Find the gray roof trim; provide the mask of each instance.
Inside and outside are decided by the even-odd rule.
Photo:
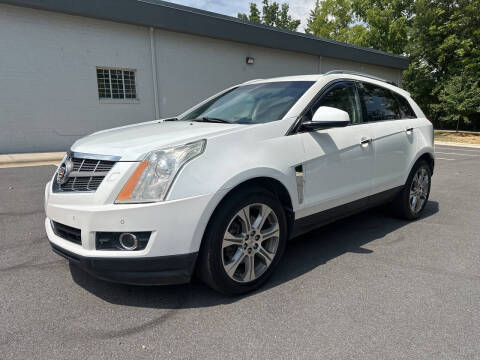
[[[158,28],[178,32],[272,48],[315,55],[335,58],[401,69],[406,69],[410,63],[408,57],[396,55],[368,48],[361,47],[304,34],[248,22],[236,18],[158,0],[0,0],[0,3],[58,12],[131,24]]]

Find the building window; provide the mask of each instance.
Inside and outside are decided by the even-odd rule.
[[[97,68],[97,78],[99,99],[102,100],[106,99],[123,100],[121,99],[133,100],[137,99],[135,79],[135,70],[112,69],[102,68]]]

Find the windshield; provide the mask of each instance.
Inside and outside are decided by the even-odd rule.
[[[201,120],[205,121],[226,120],[223,122],[228,122],[240,124],[254,124],[270,122],[281,119],[314,82],[308,81],[286,81],[282,82],[273,82],[245,85],[237,87],[211,100],[184,116],[181,120]]]

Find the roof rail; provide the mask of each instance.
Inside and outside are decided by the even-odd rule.
[[[346,70],[332,70],[325,73],[324,74],[324,75],[341,74],[345,74],[356,75],[365,77],[379,81],[385,82],[392,85],[397,86],[399,86],[392,81],[389,81],[385,79],[375,76],[372,75],[359,72]]]
[[[245,85],[256,82],[257,81],[265,80],[263,78],[259,78],[257,79],[252,79],[242,83],[241,84]]]

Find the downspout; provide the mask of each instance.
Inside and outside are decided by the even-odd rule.
[[[153,87],[154,100],[155,112],[155,119],[159,119],[160,116],[159,111],[158,87],[157,82],[157,69],[156,54],[154,36],[154,29],[155,28],[151,27],[149,28],[150,32],[150,43],[151,57],[152,65]]]

